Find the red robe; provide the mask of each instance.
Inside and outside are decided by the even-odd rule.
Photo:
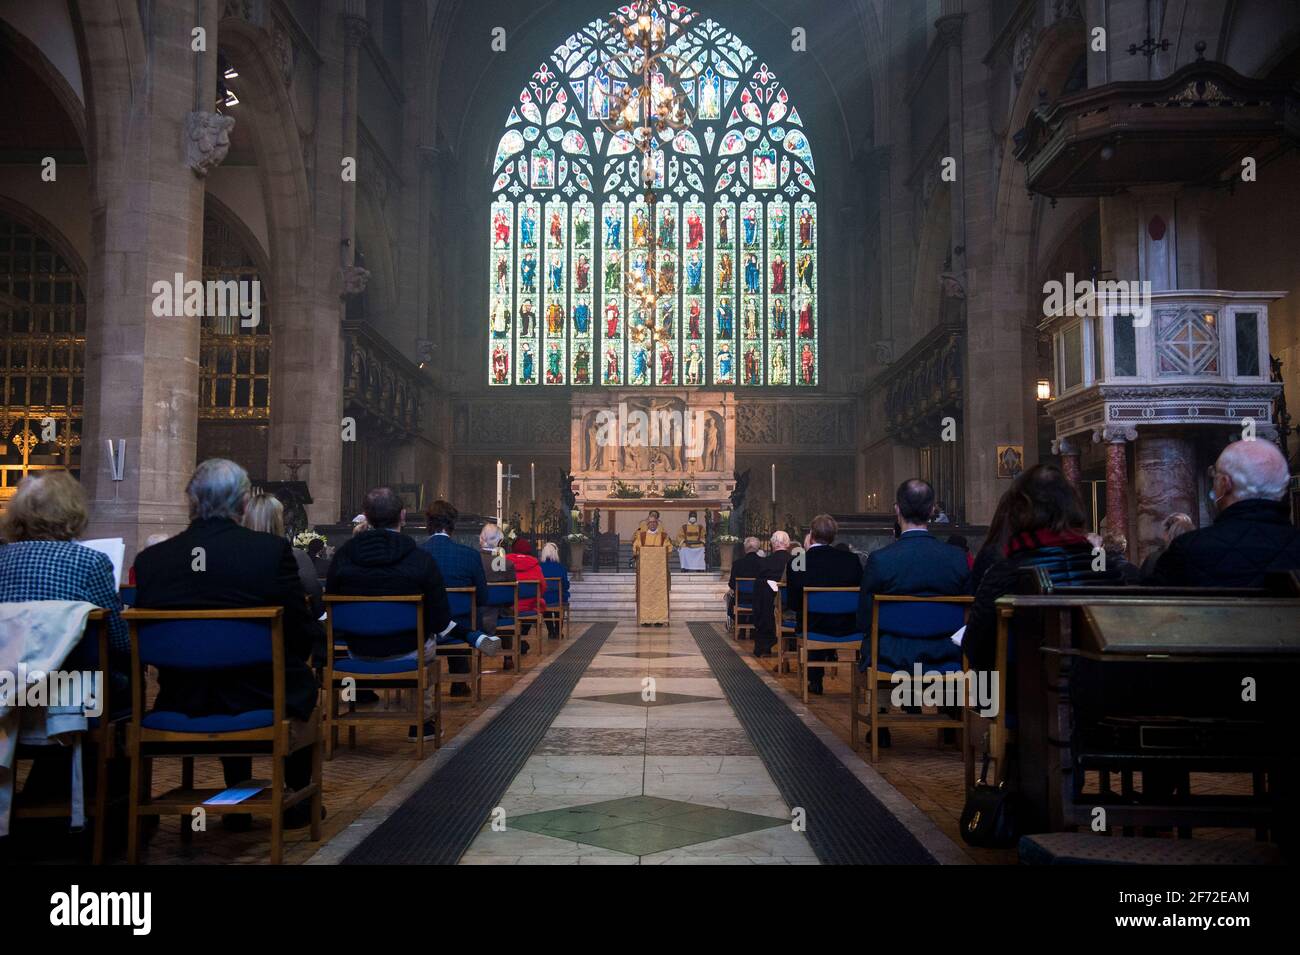
[[[700,217],[696,214],[692,214],[688,219],[688,234],[687,249],[698,249],[702,243],[703,237],[703,225]]]
[[[800,338],[812,338],[812,330],[811,304],[806,301],[801,308],[799,313],[798,324],[798,334]]]
[[[801,357],[801,376],[804,383],[811,384],[813,377],[813,354],[810,346],[806,345],[802,348]]]
[[[772,262],[771,267],[773,276],[772,293],[783,293],[785,290],[785,281],[786,267],[784,261]]]
[[[673,357],[671,352],[665,349],[661,353],[661,384],[671,384],[673,376]]]

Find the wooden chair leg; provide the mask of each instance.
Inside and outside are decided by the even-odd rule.
[[[321,828],[322,804],[323,800],[322,771],[322,743],[318,728],[318,732],[312,743],[312,758],[311,781],[313,791],[310,801],[310,838],[314,841],[320,841],[322,835]]]
[[[181,789],[192,790],[194,786],[194,757],[182,757]],[[192,829],[190,817],[183,815],[180,818],[180,836],[182,844],[188,844],[192,842]]]
[[[127,858],[128,863],[134,865],[139,862],[139,816],[141,801],[141,788],[143,780],[143,767],[138,748],[134,748],[130,753],[129,787],[128,802],[128,835]]]
[[[271,846],[270,861],[272,865],[281,865],[283,858],[283,810],[285,783],[284,754],[278,745],[273,749],[272,764],[271,820]]]
[[[441,663],[440,659],[435,659],[434,670],[434,690],[435,750],[440,749],[443,733]]]
[[[108,758],[109,748],[106,741],[111,738],[111,726],[97,745],[96,760],[96,789],[94,803],[95,820],[92,838],[92,864],[97,866],[103,864],[106,837],[108,794]],[[108,714],[104,713],[101,718],[107,724]]]
[[[865,674],[867,689],[867,731],[870,735],[871,745],[871,761],[874,765],[879,759],[879,749],[880,717],[877,699],[879,674],[870,666]]]

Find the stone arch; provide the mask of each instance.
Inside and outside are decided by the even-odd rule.
[[[0,19],[0,47],[28,66],[42,81],[58,101],[73,124],[84,148],[87,140],[86,116],[87,110],[80,97],[63,74],[51,61],[44,51],[24,35],[4,21]]]

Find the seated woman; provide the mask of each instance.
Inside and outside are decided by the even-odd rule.
[[[570,592],[570,581],[567,569],[560,561],[558,545],[553,542],[548,542],[542,547],[540,567],[543,576],[547,578],[559,578],[561,591],[564,603],[568,605]],[[549,636],[553,639],[558,638],[558,621],[548,620],[547,624]]]
[[[270,534],[278,538],[285,538],[285,529],[282,503],[273,495],[260,492],[251,497],[246,505],[242,521],[244,528]],[[324,612],[323,591],[321,581],[317,574],[315,562],[307,551],[293,547],[292,554],[296,563],[299,577],[307,594],[312,617],[319,619]]]
[[[130,645],[112,561],[106,555],[75,542],[87,526],[87,498],[80,484],[65,471],[52,471],[41,477],[29,476],[21,482],[4,515],[0,532],[7,544],[0,548],[0,602],[53,601],[85,601],[108,611],[109,661],[98,661],[98,631],[90,629],[61,665],[66,669],[106,670],[112,710],[129,706]],[[58,747],[35,760],[24,791],[61,789],[68,767],[67,752]]]
[[[545,586],[543,573],[540,562],[531,553],[531,545],[526,538],[520,537],[515,540],[506,558],[516,572],[517,581],[538,581],[538,593],[537,597],[523,598],[519,599],[519,612],[521,617],[530,617],[536,614],[545,612],[545,604],[542,595]],[[531,625],[525,623],[521,632],[521,637],[526,636]],[[521,652],[525,652],[524,645],[521,641]]]
[[[996,660],[997,620],[995,602],[1000,596],[1015,592],[1019,571],[1033,567],[1045,568],[1054,584],[1065,586],[1122,584],[1120,571],[1106,563],[1101,571],[1094,571],[1094,546],[1084,532],[1084,508],[1075,488],[1056,465],[1040,464],[1020,474],[1004,498],[1007,541],[1001,557],[989,566],[977,588],[961,647],[974,670],[992,670]]]

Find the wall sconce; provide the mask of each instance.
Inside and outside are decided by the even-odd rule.
[[[1038,379],[1036,386],[1036,392],[1037,400],[1041,402],[1051,400],[1052,396],[1051,389],[1051,382],[1047,379]]]
[[[115,482],[120,482],[124,480],[125,455],[125,442],[122,438],[117,440],[116,445],[112,439],[107,439],[109,465],[111,480]]]

